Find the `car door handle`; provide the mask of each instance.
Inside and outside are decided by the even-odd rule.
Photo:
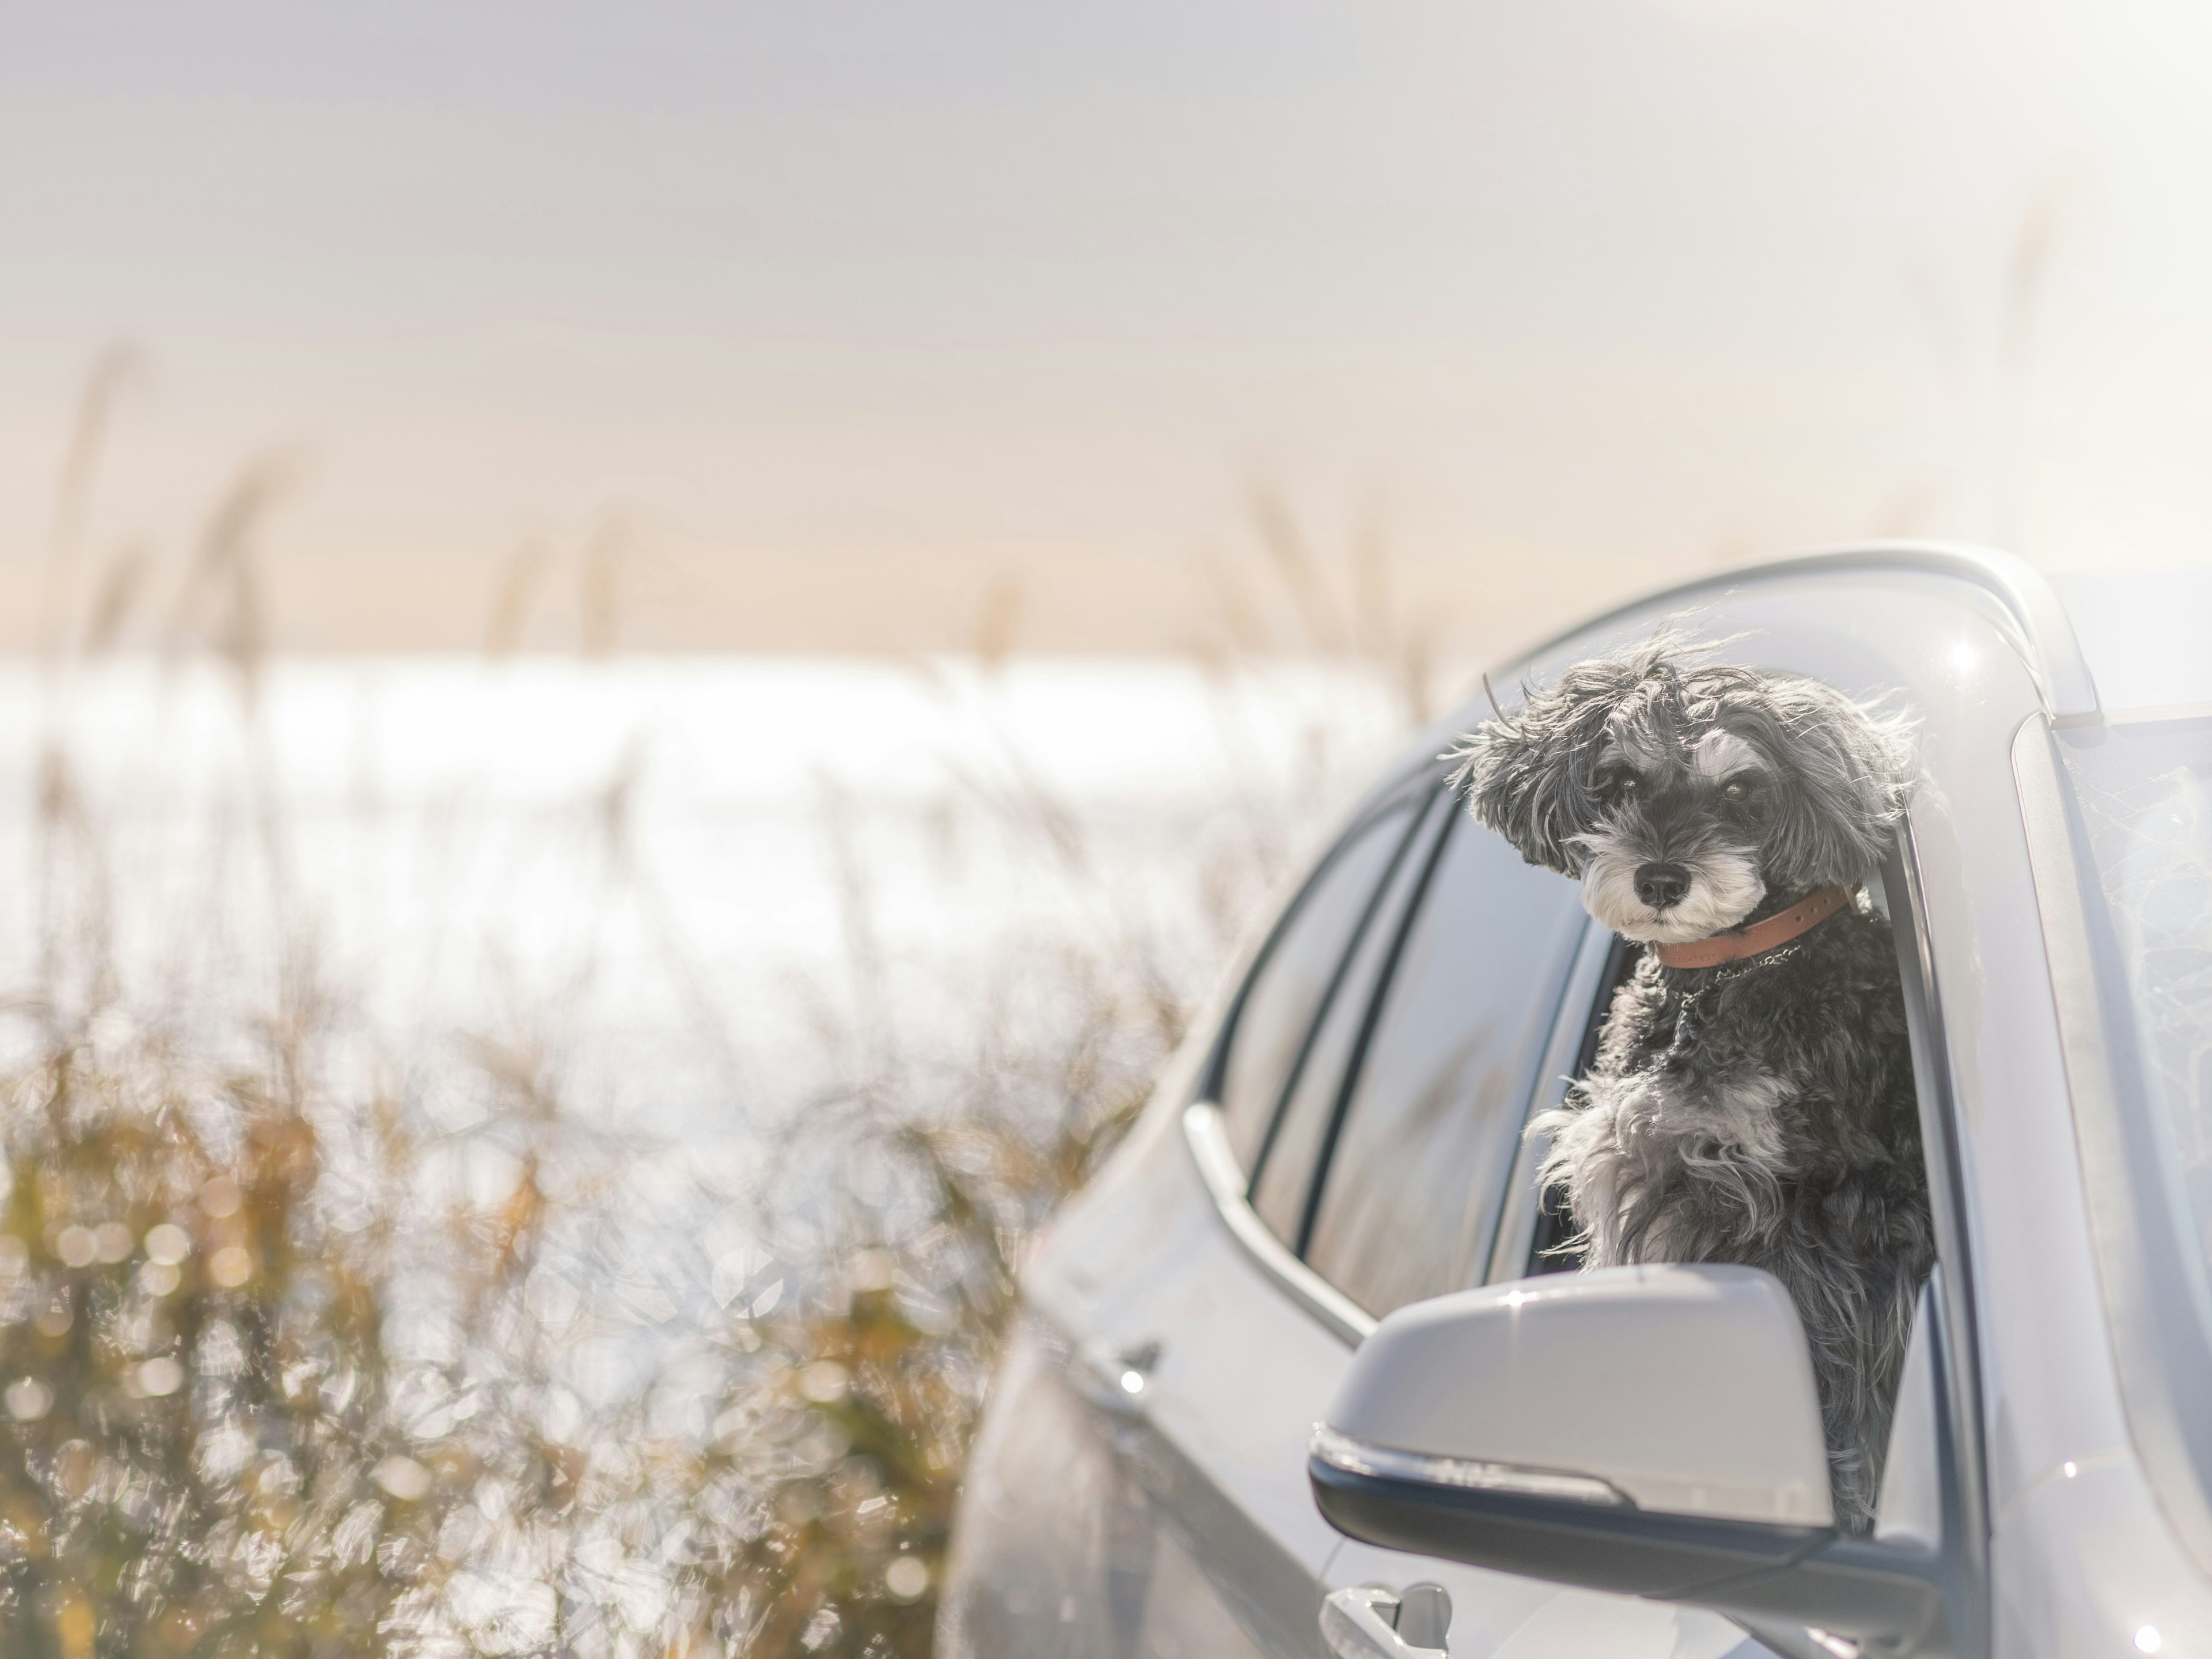
[[[1449,1593],[1440,1585],[1423,1582],[1400,1592],[1373,1585],[1339,1589],[1325,1598],[1320,1614],[1320,1629],[1328,1650],[1340,1659],[1448,1659],[1447,1634],[1452,1613]]]

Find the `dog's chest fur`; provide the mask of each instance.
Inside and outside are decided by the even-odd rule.
[[[1764,1267],[1790,1288],[1807,1329],[1838,1459],[1838,1493],[1853,1521],[1864,1522],[1916,1288],[1933,1257],[1904,1003],[1888,926],[1863,910],[1841,912],[1771,958],[1707,970],[1671,971],[1648,957],[1614,996],[1591,1073],[1542,1124],[1553,1136],[1544,1178],[1565,1188],[1591,1267],[1639,1261],[1725,1261]]]
[[[1597,1061],[1559,1126],[1554,1161],[1569,1181],[1574,1212],[1591,1236],[1591,1265],[1643,1260],[1753,1259],[1789,1206],[1831,1189],[1853,1172],[1919,1165],[1906,1028],[1888,928],[1870,915],[1842,914],[1767,961],[1695,971],[1669,971],[1649,957],[1617,994],[1602,1032]]]

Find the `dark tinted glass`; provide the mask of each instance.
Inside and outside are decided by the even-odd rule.
[[[1306,1257],[1313,1267],[1375,1315],[1479,1279],[1566,973],[1584,922],[1574,883],[1528,865],[1501,839],[1455,809],[1448,842],[1397,954],[1328,1168]]]
[[[1297,1246],[1313,1172],[1325,1149],[1348,1061],[1366,1016],[1382,964],[1388,957],[1407,899],[1426,862],[1424,854],[1450,803],[1439,797],[1424,815],[1424,830],[1405,844],[1379,896],[1353,941],[1339,982],[1316,1013],[1307,1050],[1293,1068],[1272,1142],[1265,1148],[1251,1196],[1254,1207],[1279,1238]]]
[[[1231,1036],[1218,1099],[1231,1141],[1243,1168],[1251,1170],[1302,1046],[1344,959],[1346,951],[1413,819],[1413,802],[1409,799],[1385,810],[1351,832],[1312,878],[1275,936],[1246,991]]]

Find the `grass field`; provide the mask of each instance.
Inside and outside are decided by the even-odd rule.
[[[960,1472],[1024,1241],[1114,1141],[1269,892],[1418,712],[1425,672],[1377,633],[1323,659],[1042,663],[992,656],[909,662],[512,658],[320,661],[270,657],[251,560],[257,484],[234,491],[196,556],[192,623],[156,651],[116,652],[115,596],[56,608],[45,653],[0,670],[9,881],[0,1107],[7,1188],[0,1258],[0,1645],[11,1654],[924,1655]]]

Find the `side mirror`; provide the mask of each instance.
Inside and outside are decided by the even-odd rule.
[[[1834,1526],[1822,1426],[1805,1337],[1786,1291],[1767,1273],[1733,1265],[1650,1265],[1557,1275],[1449,1296],[1399,1309],[1364,1342],[1311,1450],[1309,1475],[1319,1509],[1337,1529],[1370,1543],[1571,1585],[1711,1607],[1756,1628],[1797,1626],[1905,1651],[1942,1644],[1948,1596],[1933,1519],[1899,1541],[1846,1536]],[[1924,1301],[1906,1387],[1934,1389]],[[1939,1447],[1921,1454],[1925,1475]]]

